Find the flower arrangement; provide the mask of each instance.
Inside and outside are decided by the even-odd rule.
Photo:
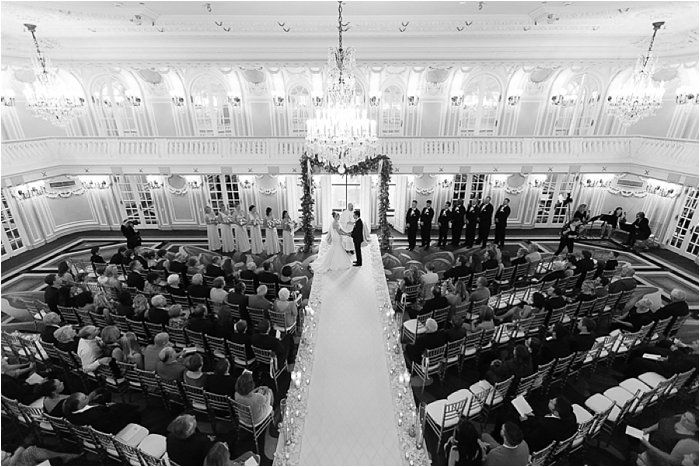
[[[236,219],[239,225],[243,226],[247,224],[248,223],[247,219],[245,215],[238,215]]]
[[[267,228],[273,229],[280,225],[280,220],[278,219],[268,219],[266,222],[266,223]]]

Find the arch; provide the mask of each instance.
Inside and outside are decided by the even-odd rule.
[[[601,97],[602,93],[602,81],[599,76],[586,69],[579,71],[575,71],[571,69],[567,69],[559,74],[553,82],[548,100],[547,110],[551,118],[551,133],[558,136],[583,136],[592,134],[602,103]]]
[[[401,85],[395,82],[387,82],[382,88],[379,109],[380,132],[381,136],[400,136],[403,132],[403,113],[405,97],[405,90]]]
[[[219,136],[232,134],[231,110],[228,100],[231,90],[228,81],[218,72],[206,71],[193,76],[188,86],[189,98],[193,111],[195,133],[200,136]]]
[[[143,115],[144,101],[144,93],[137,79],[128,73],[121,70],[116,73],[104,73],[96,75],[92,80],[89,87],[90,91],[90,99],[97,121],[98,131],[105,136],[140,136],[148,133],[139,115]]]
[[[302,82],[292,83],[288,88],[287,92],[289,127],[290,136],[306,136],[306,122],[310,116],[313,104],[311,100],[312,95],[309,86]]]
[[[497,131],[499,116],[502,104],[504,84],[498,75],[488,72],[479,72],[463,78],[461,91],[462,95],[462,104],[459,110],[458,121],[458,134],[463,136],[472,135],[494,135]]]

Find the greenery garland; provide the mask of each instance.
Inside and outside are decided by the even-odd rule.
[[[300,159],[303,189],[303,194],[301,199],[302,207],[302,228],[304,232],[304,252],[310,252],[314,240],[313,227],[313,185],[311,177],[314,167],[320,167],[329,173],[353,176],[366,175],[379,172],[380,177],[379,196],[378,194],[379,205],[378,209],[379,219],[380,249],[385,250],[390,250],[391,227],[387,219],[389,207],[389,185],[393,168],[391,160],[387,155],[378,155],[347,168],[341,172],[336,167],[318,160],[317,155],[311,155],[305,152]]]

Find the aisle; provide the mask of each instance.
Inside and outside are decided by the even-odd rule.
[[[307,411],[298,465],[403,465],[395,423],[380,318],[372,275],[370,247],[364,247],[363,252],[363,266],[326,274],[322,281],[320,316],[317,341],[314,351],[315,357],[308,399]]]

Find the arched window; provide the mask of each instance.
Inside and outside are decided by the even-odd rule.
[[[381,98],[381,114],[380,118],[381,132],[381,136],[396,136],[401,135],[403,124],[403,93],[399,87],[393,85],[387,87],[383,92]]]
[[[574,136],[591,134],[594,127],[596,115],[599,108],[600,92],[596,80],[586,74],[580,74],[572,78],[557,92],[551,98],[551,104],[555,106],[554,125],[554,134],[560,136]]]
[[[309,117],[311,106],[310,92],[304,86],[294,86],[289,92],[288,98],[289,104],[289,127],[291,136],[306,136],[306,122]]]
[[[200,136],[227,136],[232,134],[231,123],[231,110],[228,101],[227,91],[223,83],[211,75],[206,75],[199,78],[192,84],[191,93],[191,101],[194,107],[195,125],[196,132]]]
[[[496,133],[498,125],[498,115],[501,99],[501,88],[498,82],[494,77],[484,74],[468,82],[464,89],[462,107],[460,111],[459,124],[459,135],[492,135]]]
[[[98,127],[101,134],[105,136],[138,136],[143,134],[139,126],[138,113],[143,104],[139,91],[134,86],[130,87],[117,76],[106,76],[97,80],[93,85],[92,100],[96,111]]]

